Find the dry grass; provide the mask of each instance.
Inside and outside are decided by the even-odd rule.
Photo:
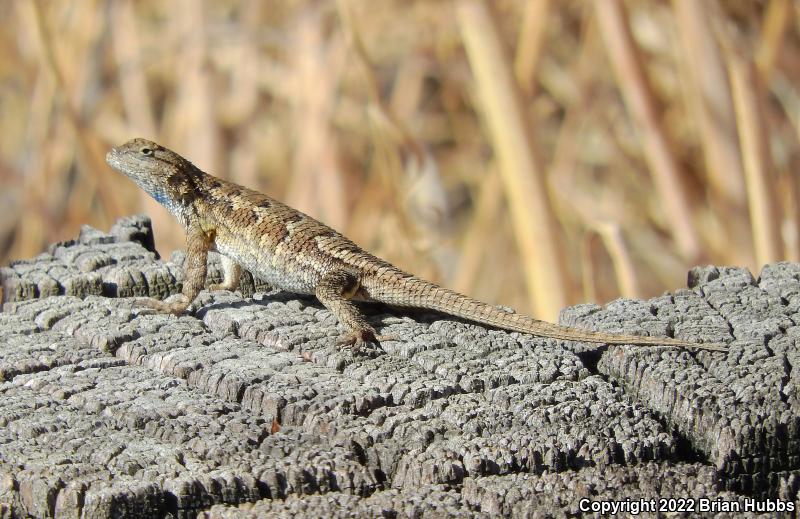
[[[0,264],[39,253],[49,242],[74,236],[83,223],[106,229],[117,216],[143,210],[154,218],[161,253],[182,246],[183,233],[164,210],[103,164],[106,148],[135,136],[149,137],[181,152],[203,168],[273,195],[333,225],[370,250],[413,272],[489,301],[506,304],[551,319],[563,304],[625,296],[648,296],[683,285],[687,267],[703,263],[743,265],[757,271],[763,262],[798,258],[800,135],[800,4],[791,1],[621,0],[568,1],[536,0],[369,1],[363,0],[260,2],[256,1],[8,0],[0,3],[0,98]]]

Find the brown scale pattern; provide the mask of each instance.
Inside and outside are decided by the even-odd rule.
[[[348,343],[381,339],[352,302],[353,298],[386,303],[396,306],[430,309],[499,328],[558,339],[615,344],[667,345],[725,351],[722,345],[699,344],[667,338],[609,334],[565,327],[502,310],[405,273],[383,260],[364,251],[344,236],[318,221],[263,194],[206,174],[172,151],[144,139],[135,139],[109,152],[107,160],[111,166],[128,176],[171,211],[187,230],[187,259],[183,294],[178,301],[167,303],[153,300],[141,301],[142,305],[161,311],[182,313],[196,297],[204,283],[206,274],[205,264],[208,251],[216,249],[227,258],[277,287],[300,293],[314,294],[350,332],[342,341]],[[226,279],[223,285],[235,287],[237,280]]]

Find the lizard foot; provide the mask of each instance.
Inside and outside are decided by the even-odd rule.
[[[380,346],[380,342],[399,340],[398,337],[390,335],[377,335],[373,329],[364,329],[362,330],[356,330],[350,333],[343,335],[337,342],[337,346],[338,346],[344,349],[351,349],[354,351],[360,351],[365,344],[374,344]]]
[[[136,297],[131,299],[131,309],[140,315],[159,313],[170,313],[175,315],[179,315],[183,314],[188,306],[186,299],[181,293],[168,298],[163,301],[152,298],[144,297]]]

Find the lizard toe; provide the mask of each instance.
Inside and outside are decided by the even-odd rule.
[[[363,329],[359,330],[355,330],[340,337],[336,345],[343,349],[350,349],[354,351],[361,351],[366,345],[371,344],[379,345],[381,340],[388,340],[381,336],[376,335],[375,331],[371,329]]]
[[[130,300],[130,310],[139,315],[148,315],[160,313],[164,313],[164,307],[165,305],[162,301],[147,297],[135,297]]]
[[[164,314],[171,313],[169,314],[179,315],[183,314],[188,306],[183,298],[173,296],[164,301],[159,300],[147,297],[134,297],[130,303],[131,309],[138,315]]]

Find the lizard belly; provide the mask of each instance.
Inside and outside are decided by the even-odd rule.
[[[271,251],[253,247],[246,247],[218,239],[216,243],[217,251],[231,259],[260,279],[277,288],[297,293],[314,295],[316,284],[308,270],[286,268],[287,262],[281,258],[276,257]]]

